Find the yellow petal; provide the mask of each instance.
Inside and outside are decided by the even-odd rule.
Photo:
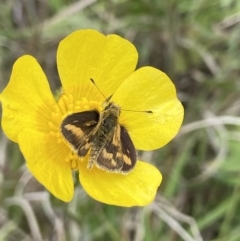
[[[12,140],[16,142],[18,133],[26,127],[31,128],[35,128],[36,124],[36,111],[41,107],[42,116],[50,116],[49,107],[50,106],[55,104],[55,101],[50,89],[48,82],[45,75],[36,60],[32,57],[27,55],[18,59],[14,64],[12,73],[10,81],[7,86],[2,93],[0,97],[2,104],[3,109],[2,122],[2,126],[4,131],[8,137]]]
[[[177,99],[175,87],[169,78],[161,71],[151,67],[144,67],[139,69],[129,76],[118,89],[111,99],[122,108],[120,119],[120,124],[124,126],[128,131],[137,149],[146,150],[151,150],[159,148],[168,143],[177,133],[182,123],[184,111],[180,101]],[[137,111],[151,111],[154,113],[139,112]],[[131,111],[123,111],[126,110],[133,110]]]
[[[128,41],[116,35],[111,35],[105,36],[98,32],[97,31],[88,29],[89,30],[80,30],[73,33],[60,42],[57,54],[57,61],[58,69],[63,88],[65,93],[73,93],[74,98],[79,99],[84,96],[88,99],[96,99],[94,92],[99,92],[89,79],[92,78],[98,87],[103,93],[107,97],[113,94],[123,80],[133,72],[136,66],[138,55],[134,46]],[[86,91],[86,86],[83,92],[83,85],[89,85],[89,91]],[[104,99],[101,95],[101,100],[105,100]]]
[[[47,189],[55,196],[63,201],[67,202],[71,200],[74,192],[72,175],[69,163],[65,162],[64,159],[70,151],[63,145],[57,144],[54,139],[49,136],[33,130],[26,129],[19,134],[18,142],[21,150],[25,158],[27,166],[30,171],[37,180]]]
[[[147,205],[152,202],[155,197],[157,189],[160,184],[162,180],[161,173],[153,166],[149,164],[144,162],[138,161],[134,170],[130,173],[126,175],[112,173],[108,173],[99,169],[95,167],[91,170],[87,169],[83,164],[80,167],[80,172],[79,176],[81,184],[87,193],[93,198],[99,201],[107,204],[127,207],[136,206],[143,206]]]

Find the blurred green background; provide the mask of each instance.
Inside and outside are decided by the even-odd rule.
[[[240,147],[240,69],[240,0],[166,0],[137,0],[133,1],[121,0],[83,0],[79,1],[63,0],[0,0],[0,90],[2,91],[9,79],[14,61],[23,54],[31,54],[37,58],[47,75],[53,91],[61,86],[57,74],[55,55],[59,41],[74,30],[85,28],[94,28],[106,34],[115,33],[133,42],[139,53],[139,66],[150,65],[160,69],[167,73],[176,85],[179,97],[185,107],[185,120],[180,132],[176,138],[163,148],[152,153],[141,153],[142,159],[150,161],[160,169],[164,178],[154,202],[146,207],[121,208],[102,204],[90,198],[77,183],[75,198],[71,203],[66,204],[49,195],[28,172],[17,144],[11,143],[1,132],[0,139],[0,240],[19,241],[68,241],[206,241],[240,241]]]

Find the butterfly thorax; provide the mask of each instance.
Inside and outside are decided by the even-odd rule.
[[[95,163],[99,156],[102,152],[106,144],[109,140],[113,138],[114,133],[119,124],[118,117],[119,119],[120,112],[120,108],[116,105],[113,103],[109,103],[105,108],[101,114],[100,116],[99,125],[95,138],[94,138],[90,156],[90,160],[88,166],[90,169],[94,162]]]
[[[114,126],[115,128],[118,124],[118,120],[120,112],[120,108],[112,103],[109,103],[109,104],[103,111],[100,116],[100,122],[99,120],[100,125],[97,133],[98,138],[94,138],[97,139],[99,138],[103,142],[107,139],[111,138],[112,135],[114,131]]]

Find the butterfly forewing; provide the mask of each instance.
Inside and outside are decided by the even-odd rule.
[[[96,133],[97,129],[97,125],[99,121],[99,116],[98,112],[94,111],[84,111],[86,112],[81,112],[72,114],[68,116],[64,119],[62,123],[61,128],[62,133],[65,138],[73,147],[78,153],[79,156],[82,157],[86,155],[90,148]]]
[[[120,131],[120,125],[118,124],[114,127],[114,131],[112,136],[109,137],[107,141],[99,155],[96,161],[96,164],[99,168],[107,170],[113,172],[120,172],[123,166],[123,157],[121,148]]]
[[[100,153],[97,159],[96,164],[99,168],[109,170],[107,171],[114,172],[129,173],[134,167],[136,163],[137,159],[137,156],[135,148],[128,133],[126,129],[118,124],[115,128],[114,134],[113,134],[112,138],[107,141],[104,147]]]
[[[121,131],[120,135],[121,141],[121,149],[123,156],[123,166],[121,170],[121,172],[126,173],[132,170],[134,167],[136,163],[137,159],[137,155],[136,150],[132,141],[127,131],[124,127],[121,126]]]

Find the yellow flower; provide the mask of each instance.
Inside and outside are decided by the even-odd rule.
[[[27,167],[39,182],[43,185],[56,197],[66,202],[72,199],[74,191],[72,175],[72,170],[79,170],[79,179],[86,192],[95,199],[104,203],[122,206],[141,206],[149,204],[154,198],[162,179],[160,172],[154,166],[138,160],[133,171],[126,175],[106,172],[94,166],[91,170],[87,168],[88,155],[84,158],[80,158],[71,149],[61,133],[60,127],[64,118],[73,113],[89,110],[97,110],[101,113],[104,98],[96,87],[90,80],[91,77],[106,97],[113,95],[111,100],[123,109],[130,110],[152,110],[151,114],[133,111],[122,111],[118,122],[126,128],[136,148],[140,150],[152,150],[162,147],[174,137],[180,128],[183,117],[183,107],[177,98],[174,85],[164,73],[152,67],[143,67],[135,71],[138,55],[134,46],[126,40],[116,35],[105,36],[94,30],[79,30],[68,36],[60,42],[57,53],[57,64],[62,86],[62,93],[57,101],[51,92],[46,76],[36,60],[28,55],[21,57],[15,62],[9,83],[0,96],[3,108],[2,127],[8,138],[17,143],[26,160]]]

